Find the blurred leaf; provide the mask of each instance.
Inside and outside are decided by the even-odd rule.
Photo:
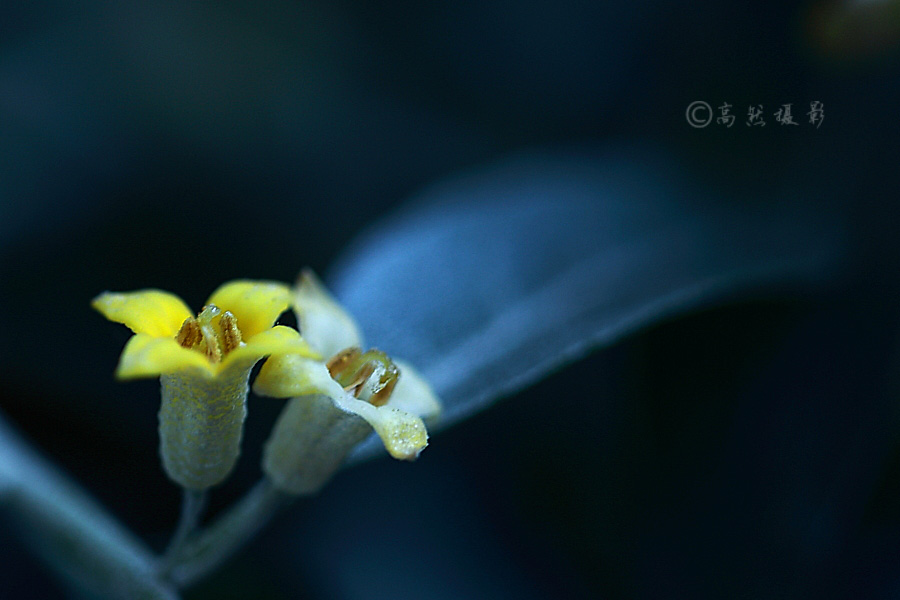
[[[167,585],[158,581],[153,558],[149,550],[111,517],[95,502],[31,449],[0,417],[0,499],[3,511],[13,516],[12,521],[26,542],[61,574],[90,597],[131,599],[136,598],[175,600],[179,595]]]
[[[608,345],[632,331],[671,316],[753,290],[801,291],[836,274],[840,230],[823,213],[776,197],[753,203],[741,202],[738,193],[723,199],[690,182],[657,153],[627,150],[618,154],[532,154],[435,186],[394,217],[373,227],[339,262],[330,281],[333,290],[360,322],[367,342],[416,365],[431,382],[446,405],[439,427],[447,426],[520,389],[599,346]],[[378,448],[372,439],[357,452],[357,458]]]

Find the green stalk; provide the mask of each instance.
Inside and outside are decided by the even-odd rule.
[[[18,530],[27,544],[72,585],[88,595],[105,599],[177,600],[178,594],[172,587],[160,581],[156,574],[154,555],[146,547],[73,482],[28,446],[0,417],[0,507],[11,516],[9,520]]]
[[[169,572],[169,578],[179,588],[186,588],[213,571],[260,531],[277,512],[281,508],[290,503],[295,497],[280,491],[266,479],[263,479],[230,509],[207,529],[194,536],[185,543],[175,558],[175,562]]]

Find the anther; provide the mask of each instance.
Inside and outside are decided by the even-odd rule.
[[[193,317],[189,317],[184,321],[175,338],[177,343],[183,347],[188,348],[192,348],[202,340],[202,335],[199,324],[197,322]]]
[[[375,406],[382,406],[389,400],[399,378],[400,373],[398,368],[392,362],[389,367],[380,379],[380,389],[376,389],[369,399],[370,403]]]
[[[212,362],[220,362],[224,355],[239,347],[242,342],[242,336],[235,316],[229,311],[222,312],[216,305],[207,305],[196,318],[190,317],[184,321],[175,338],[178,344],[185,348],[194,349],[207,355]],[[218,316],[218,321],[213,323]]]
[[[338,353],[329,360],[326,365],[332,378],[337,379],[350,364],[354,360],[358,358],[361,354],[360,348],[356,347],[350,347]]]
[[[371,349],[364,353],[354,347],[345,350],[332,357],[326,365],[333,379],[341,385],[345,391],[365,400],[376,406],[381,406],[389,400],[400,374],[398,369],[386,354],[376,349]]]
[[[355,372],[355,376],[350,382],[340,381],[344,388],[344,390],[354,395],[358,399],[363,385],[375,371],[375,365],[370,362],[364,364]],[[353,375],[354,373],[350,373],[349,375]]]
[[[230,312],[225,310],[220,319],[222,353],[226,354],[239,347],[242,341],[241,333],[237,325],[237,318]]]

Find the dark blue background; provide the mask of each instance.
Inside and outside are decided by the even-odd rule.
[[[163,546],[177,515],[179,494],[157,465],[156,382],[116,383],[111,375],[128,333],[89,311],[89,299],[101,291],[158,287],[176,292],[196,309],[220,282],[240,276],[290,281],[305,264],[323,273],[356,235],[428,183],[529,148],[582,148],[642,142],[664,149],[704,191],[695,209],[747,202],[763,210],[789,191],[797,200],[838,216],[848,267],[815,294],[756,294],[654,326],[573,366],[435,438],[416,466],[381,461],[347,470],[318,498],[300,502],[231,566],[186,595],[190,598],[506,598],[596,597],[611,598],[890,598],[900,596],[900,442],[897,327],[898,65],[896,22],[886,18],[887,41],[866,46],[870,31],[829,15],[826,3],[496,2],[451,3],[277,2],[265,5],[102,2],[13,4],[0,10],[0,406],[20,429],[157,549]],[[63,592],[5,528],[0,531],[0,597],[63,597]],[[245,454],[233,479],[213,495],[211,511],[221,510],[258,477],[259,447],[278,412],[277,402],[251,397]],[[736,126],[692,130],[683,119],[688,103],[733,104]],[[766,106],[766,128],[747,128],[742,121],[750,104]],[[799,127],[780,127],[770,112],[792,102]],[[803,115],[812,100],[824,102],[825,122],[814,130]]]

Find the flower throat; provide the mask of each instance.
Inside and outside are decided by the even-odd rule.
[[[203,308],[196,318],[190,317],[185,320],[178,332],[175,339],[183,347],[196,350],[206,354],[213,363],[220,362],[224,356],[241,345],[242,341],[241,333],[238,327],[236,317],[229,311],[222,312],[217,306],[210,304]]]

